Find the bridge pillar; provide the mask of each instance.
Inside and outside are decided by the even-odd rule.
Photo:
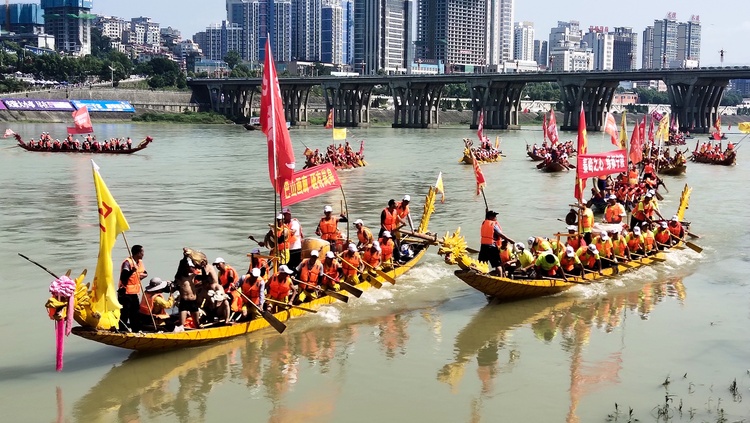
[[[729,82],[727,79],[669,76],[665,76],[664,80],[667,85],[670,104],[673,115],[677,116],[680,128],[682,130],[698,133],[708,133],[716,120],[722,96]]]
[[[525,82],[493,80],[491,76],[486,78],[472,79],[467,82],[472,96],[472,118],[471,129],[477,129],[480,111],[484,110],[484,129],[506,129],[510,126],[517,126],[522,91],[525,86]]]
[[[334,109],[334,125],[338,127],[354,127],[369,126],[370,97],[373,85],[365,82],[335,81],[322,81],[322,86],[327,110]]]
[[[311,86],[310,84],[285,84],[282,79],[280,83],[281,96],[285,111],[285,117],[291,126],[306,126],[308,123],[308,118],[307,107],[309,94]]]
[[[389,83],[394,101],[394,121],[392,125],[393,128],[437,128],[439,125],[438,114],[438,109],[444,83],[434,83],[403,81],[395,81]]]
[[[583,104],[587,127],[587,131],[600,131],[604,120],[604,114],[610,108],[615,91],[619,84],[619,80],[609,80],[589,79],[571,76],[559,78],[558,83],[561,89],[561,101],[563,106],[564,118],[563,124],[559,129],[570,131],[576,131],[578,127],[581,104]]]

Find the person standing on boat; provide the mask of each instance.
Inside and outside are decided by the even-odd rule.
[[[307,301],[310,301],[318,297],[318,287],[322,281],[324,270],[323,264],[319,260],[319,250],[311,250],[309,258],[303,260],[296,269],[299,281],[304,282],[300,287],[300,292],[297,298],[300,303]]]
[[[480,250],[478,258],[479,262],[488,262],[495,272],[502,273],[498,244],[501,239],[505,239],[512,243],[510,239],[503,234],[501,227],[497,221],[498,213],[491,210],[486,211],[485,219],[482,224],[480,230]]]
[[[594,217],[592,209],[588,206],[589,205],[585,203],[580,206],[582,210],[581,215],[581,230],[583,234],[583,237],[587,244],[591,244],[592,240],[592,233],[594,221]]]
[[[382,210],[381,215],[381,225],[379,233],[378,238],[382,237],[383,231],[388,231],[394,233],[398,225],[399,220],[396,202],[394,199],[390,199],[387,207]]]
[[[357,235],[358,241],[357,247],[360,251],[368,247],[373,241],[373,235],[370,229],[366,227],[361,219],[357,219],[354,223],[357,230]]]
[[[610,194],[608,198],[608,203],[605,209],[604,221],[607,223],[621,223],[626,216],[626,212],[622,204],[617,201],[617,196],[614,194]]]
[[[408,224],[413,233],[414,231],[414,227],[412,218],[410,214],[409,206],[410,200],[410,195],[405,195],[401,201],[396,204],[396,209],[400,224],[404,225]]]
[[[239,310],[239,305],[241,302],[241,296],[238,291],[239,285],[239,276],[236,270],[225,262],[223,258],[217,257],[213,264],[218,272],[218,281],[225,293],[229,296],[229,300],[232,306],[233,311]]]
[[[148,275],[143,262],[145,252],[143,246],[139,245],[134,245],[131,249],[131,256],[127,258],[122,262],[120,272],[118,292],[118,301],[122,306],[120,314],[120,331],[127,330],[129,324],[131,330],[136,332],[140,326],[139,311],[140,304],[139,295],[142,289],[141,284],[141,280],[145,279]]]
[[[331,251],[339,251],[336,247],[337,242],[340,237],[338,226],[338,222],[347,223],[347,218],[342,214],[336,217],[332,215],[333,207],[327,204],[324,208],[324,217],[321,218],[316,230],[316,234],[324,240],[329,242],[331,246]]]
[[[289,246],[290,256],[288,266],[291,268],[296,268],[302,260],[302,241],[304,237],[300,223],[297,219],[292,217],[291,211],[289,207],[284,207],[282,210],[282,214],[284,218],[284,223],[287,227],[289,231]]]
[[[183,257],[180,262],[174,278],[174,283],[179,292],[179,301],[178,308],[180,315],[180,319],[179,324],[175,326],[174,332],[183,332],[189,315],[192,319],[195,327],[200,328],[200,321],[197,284],[196,283],[196,276],[200,274],[203,277],[208,277],[209,280],[217,278],[213,266],[209,266],[205,254],[186,247],[183,250]]]

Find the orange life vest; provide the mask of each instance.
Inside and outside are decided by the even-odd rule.
[[[251,282],[252,276],[247,276],[243,282],[241,289],[243,294],[252,301],[255,305],[260,305],[260,297],[261,285],[263,281],[261,277],[257,277],[254,281]]]
[[[268,297],[275,300],[280,301],[286,301],[290,291],[292,290],[291,278],[289,278],[287,274],[275,274],[271,279],[269,284],[269,288]],[[283,278],[283,280],[279,279]]]
[[[611,257],[613,248],[613,244],[611,240],[603,241],[598,237],[595,243],[597,249],[600,253],[600,256],[607,257]]]
[[[621,204],[617,203],[613,205],[608,205],[605,210],[605,221],[608,223],[621,223],[623,217],[620,215],[624,213],[624,209]]]
[[[169,316],[164,308],[158,304],[153,303],[153,297],[157,295],[161,295],[160,293],[150,292],[145,292],[141,299],[139,310],[140,314],[149,315],[153,314],[153,316],[158,318],[165,319],[169,318]]]
[[[327,260],[323,260],[323,270],[324,274],[330,278],[324,278],[323,283],[321,284],[331,286],[339,280],[339,266],[336,259],[331,259],[331,264],[326,264]]]
[[[513,254],[512,248],[508,247],[509,248],[501,249],[500,252],[500,260],[502,264],[504,264],[512,260],[512,252]]]
[[[238,281],[238,275],[235,269],[225,263],[225,270],[219,274],[219,282],[225,290],[227,292],[229,292],[229,281],[231,275],[232,284],[236,284]]]
[[[367,245],[371,243],[373,239],[373,236],[371,230],[366,227],[362,226],[361,230],[357,230],[357,235],[359,242],[363,245]]]
[[[277,251],[281,251],[288,250],[290,245],[289,242],[289,238],[287,237],[284,241],[280,242],[278,246]],[[276,233],[277,237],[277,240],[282,238],[281,237],[284,235],[285,229],[288,234],[288,227],[286,224],[282,224],[279,228]]]
[[[624,257],[624,256],[626,252],[626,243],[623,238],[618,238],[617,240],[613,239],[612,242],[612,252],[613,252],[615,256]]]
[[[123,261],[123,266],[125,262],[130,263],[130,267],[133,272],[124,287],[126,291],[126,294],[139,294],[141,291],[141,281],[140,276],[145,270],[142,260],[139,260],[137,264],[135,262],[130,256]],[[123,286],[121,281],[119,287],[122,288]]]
[[[667,244],[670,239],[670,235],[671,231],[662,228],[657,231],[655,235],[655,239],[657,243],[663,244]]]
[[[567,256],[564,252],[559,259],[561,268],[566,272],[571,272],[574,268],[576,264],[580,263],[580,261],[575,254],[572,258]]]
[[[500,228],[499,224],[495,221],[488,219],[483,221],[480,232],[481,239],[480,243],[484,245],[495,245],[497,238],[495,234],[494,229],[496,226]]]
[[[398,216],[402,219],[406,219],[410,212],[408,204],[407,205],[403,205],[403,201],[396,203],[396,211]]]
[[[332,216],[328,219],[324,218],[326,217],[321,218],[319,225],[321,233],[321,239],[328,241],[335,241],[338,236],[338,228],[337,226],[338,222],[338,218]]]
[[[645,250],[647,252],[651,251],[655,249],[655,239],[654,235],[652,231],[648,230],[649,231],[645,231],[643,235]]]
[[[677,238],[681,238],[682,233],[682,224],[679,222],[672,222],[670,221],[668,225],[668,229],[671,233],[673,235]]]
[[[375,267],[379,264],[381,257],[381,251],[374,250],[374,253],[372,248],[368,248],[364,253],[363,257],[363,261],[371,266]]]
[[[632,252],[634,252],[640,250],[643,246],[643,242],[642,235],[640,236],[636,236],[632,234],[629,235],[627,243],[628,247],[628,249]]]
[[[381,238],[379,241],[380,244],[382,261],[385,262],[391,260],[393,256],[393,252],[395,245],[393,240],[389,238]]]
[[[581,220],[581,224],[582,232],[586,233],[591,231],[594,221],[593,211],[587,207],[582,214]]]
[[[586,246],[585,240],[579,235],[575,235],[577,236],[570,236],[568,237],[567,246],[571,246],[576,251],[578,251],[582,246]]]
[[[309,267],[310,259],[306,259],[301,262],[301,268],[299,276],[300,280],[316,287],[319,283],[319,279],[320,275],[323,271],[323,265],[318,261],[314,264],[312,268]],[[314,289],[314,288],[307,286],[306,285],[305,289]]]
[[[382,224],[384,228],[388,231],[393,232],[397,226],[399,221],[398,216],[398,209],[394,208],[392,212],[387,207],[383,209],[384,215],[385,213],[385,218]]]
[[[361,263],[361,259],[359,253],[356,252],[352,253],[348,251],[343,254],[342,259],[356,268],[353,268],[345,263],[342,264],[342,270],[345,277],[349,277],[358,274],[358,269]]]
[[[584,266],[589,269],[593,269],[597,261],[597,257],[596,256],[586,249],[579,257],[579,259]]]
[[[633,216],[636,220],[641,221],[645,221],[647,217],[653,213],[653,206],[651,201],[641,200],[638,204],[634,212],[633,211]]]

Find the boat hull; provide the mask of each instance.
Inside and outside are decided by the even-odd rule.
[[[464,164],[471,165],[473,165],[473,159],[471,155],[466,155],[465,153],[460,162]],[[490,163],[499,162],[502,158],[499,154],[495,159],[489,160],[477,160],[477,163],[481,165],[483,164]]]
[[[569,169],[562,164],[563,163],[558,162],[554,161],[556,162],[551,162],[545,165],[539,164],[541,165],[537,166],[542,172],[551,173],[555,173],[568,171]]]
[[[18,147],[30,152],[49,153],[83,154],[93,154],[97,155],[101,154],[116,155],[126,155],[135,153],[146,148],[151,141],[140,143],[142,144],[132,149],[112,150],[101,150],[97,151],[93,150],[43,150],[31,148],[28,144],[19,142]]]
[[[659,168],[658,173],[664,175],[669,175],[673,176],[682,174],[686,173],[686,170],[687,166],[685,165],[680,165],[678,166],[672,166],[665,168],[660,169]]]
[[[200,346],[265,329],[271,326],[264,318],[258,317],[251,321],[222,326],[191,330],[177,333],[170,332],[154,333],[128,333],[80,327],[74,327],[72,333],[83,338],[108,345],[143,352],[158,352]],[[413,259],[387,273],[394,278],[398,278],[419,262],[429,248],[425,244],[415,255]],[[283,322],[311,313],[295,308],[273,314],[277,319]],[[303,304],[305,308],[316,309],[339,301],[329,296],[325,296]],[[355,286],[361,290],[367,290],[373,286],[368,282],[361,282]],[[382,283],[386,283],[384,279],[378,277],[375,279]],[[343,290],[338,293],[344,295],[351,295]]]

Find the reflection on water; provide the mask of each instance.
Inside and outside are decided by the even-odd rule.
[[[470,422],[480,422],[482,414],[481,410],[482,402],[492,395],[498,375],[509,372],[522,354],[507,341],[510,333],[528,326],[540,342],[549,344],[557,339],[564,351],[570,353],[570,407],[566,422],[579,422],[575,411],[582,397],[606,384],[617,384],[622,363],[621,351],[612,352],[606,359],[587,363],[583,358],[584,347],[588,344],[593,328],[609,334],[622,325],[628,311],[646,320],[654,307],[668,298],[684,301],[686,294],[681,278],[671,278],[661,282],[645,284],[638,290],[621,293],[615,293],[593,300],[584,300],[562,297],[547,298],[503,304],[490,304],[478,312],[466,327],[461,330],[455,340],[453,361],[438,370],[437,379],[449,385],[452,391],[457,392],[467,366],[476,357],[476,371],[481,388],[478,396],[472,400]],[[625,345],[622,339],[621,348]]]

